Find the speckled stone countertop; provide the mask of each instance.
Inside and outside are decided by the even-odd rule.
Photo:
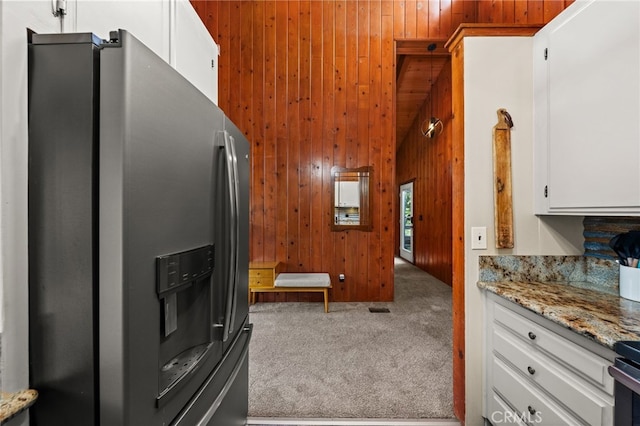
[[[619,297],[617,289],[618,269],[616,262],[597,259],[586,259],[581,256],[480,256],[480,277],[478,287],[494,293],[552,321],[611,349],[617,340],[640,340],[640,302],[635,302]]]
[[[0,392],[0,424],[2,424],[23,411],[33,404],[37,398],[38,394],[35,390],[30,389],[12,393]]]

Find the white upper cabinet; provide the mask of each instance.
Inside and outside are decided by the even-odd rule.
[[[110,30],[125,29],[171,65],[217,105],[217,65],[219,51],[218,47],[188,0],[68,0],[64,31],[91,32],[104,39],[108,39]]]
[[[76,8],[70,7],[69,15],[66,19],[72,18],[75,11],[76,32],[91,32],[104,39],[109,39],[109,32],[121,29],[126,30],[169,63],[170,55],[170,12],[171,6],[169,1],[140,1],[88,0],[77,0],[73,2]]]
[[[217,88],[219,47],[214,41],[194,9],[188,0],[175,0],[175,27],[172,35],[174,55],[171,59],[171,64],[184,76],[195,85],[217,105],[218,93]]]
[[[536,204],[536,214],[612,215],[640,214],[640,1],[623,1],[592,0],[577,1],[534,36],[534,69]]]

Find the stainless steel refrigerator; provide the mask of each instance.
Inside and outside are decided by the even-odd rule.
[[[248,316],[249,143],[221,110],[164,61],[126,31],[120,29],[104,41],[89,33],[75,34],[29,35],[29,166],[28,170],[30,386],[38,390],[40,397],[30,411],[32,425],[246,425],[248,398],[248,350],[251,332]]]

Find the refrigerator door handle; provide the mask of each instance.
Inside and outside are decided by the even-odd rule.
[[[223,133],[224,139],[224,145],[227,167],[227,174],[229,195],[230,217],[230,250],[227,288],[223,337],[223,342],[227,341],[231,332],[233,332],[235,319],[236,298],[235,295],[237,276],[238,252],[238,204],[237,160],[234,147],[233,138],[226,131]]]
[[[232,136],[229,136],[232,155],[232,164],[234,179],[234,192],[235,214],[233,222],[234,240],[234,248],[235,252],[234,257],[234,262],[232,266],[233,279],[232,298],[231,312],[230,331],[235,330],[235,324],[237,305],[237,288],[239,280],[239,259],[239,249],[240,245],[239,241],[240,229],[239,211],[240,207],[239,202],[239,180],[238,161],[235,142]]]

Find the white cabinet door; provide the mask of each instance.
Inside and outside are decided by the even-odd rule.
[[[538,171],[539,184],[536,190],[536,197],[543,197],[542,202],[537,202],[537,213],[610,214],[640,212],[640,67],[640,2],[626,2],[593,0],[575,3],[538,33],[534,42],[535,79],[536,143],[547,145],[536,151],[536,167],[546,166],[546,173]]]
[[[355,181],[353,182],[348,181],[344,182],[336,182],[335,204],[340,207],[359,207],[359,182]]]
[[[68,24],[65,31],[92,32],[104,39],[108,39],[110,30],[125,29],[170,64],[188,80],[216,104],[217,102],[217,61],[219,52],[218,47],[188,0],[74,0],[69,2],[68,13],[64,20],[75,23],[75,29]]]
[[[211,100],[217,104],[218,99],[217,86],[218,74],[217,69],[219,51],[218,47],[188,0],[176,0],[175,15],[175,28],[172,45],[176,56],[172,58],[172,65]]]
[[[142,42],[167,62],[170,63],[170,12],[171,6],[169,1],[103,0],[75,0],[75,9],[70,6],[70,13],[75,15],[76,26],[75,31],[80,32],[92,32],[104,39],[108,39],[110,31],[121,29],[127,30],[131,34]]]

